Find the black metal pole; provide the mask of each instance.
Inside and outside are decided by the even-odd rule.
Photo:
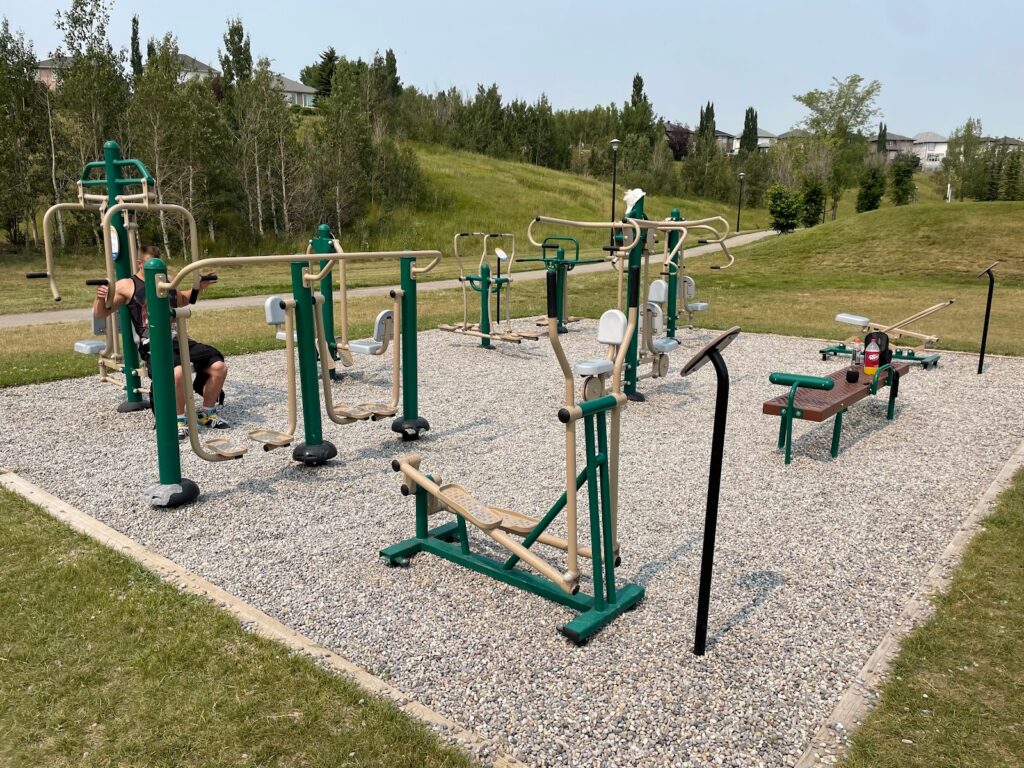
[[[737,210],[737,215],[736,232],[739,233],[740,231],[740,219],[742,203],[743,186],[744,180],[741,176],[740,180],[738,205]]]
[[[989,279],[989,283],[986,307],[980,351],[978,368],[977,372],[979,375],[983,373],[984,360],[985,356],[991,309],[994,289],[994,275],[993,270],[995,263],[987,269],[981,274],[987,274]]]
[[[715,369],[717,378],[717,389],[711,450],[709,478],[698,596],[695,636],[693,653],[700,656],[705,654],[718,512],[729,390],[729,377],[725,362],[719,350],[714,348],[707,354]]]
[[[611,221],[614,223],[616,219],[616,195],[617,173],[617,150],[613,149],[613,180],[611,206]],[[609,245],[614,247],[615,243],[615,235],[614,226],[610,230],[610,238]]]

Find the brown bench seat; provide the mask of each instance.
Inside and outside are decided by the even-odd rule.
[[[878,372],[870,377],[861,370],[857,382],[847,382],[846,377],[848,366],[825,377],[820,377],[773,373],[770,378],[770,382],[792,387],[789,392],[764,402],[763,414],[780,416],[779,448],[785,447],[785,464],[791,463],[792,420],[797,418],[819,423],[835,416],[831,455],[837,458],[843,415],[850,406],[870,395],[874,395],[883,387],[888,386],[890,390],[887,418],[893,420],[899,380],[911,370],[908,363],[895,360],[879,368]]]

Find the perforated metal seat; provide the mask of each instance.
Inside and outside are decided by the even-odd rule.
[[[658,353],[669,353],[680,347],[680,344],[678,340],[674,338],[665,337],[652,340],[653,346]]]

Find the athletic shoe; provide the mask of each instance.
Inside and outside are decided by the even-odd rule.
[[[177,433],[179,441],[184,441],[188,439],[188,427],[186,422],[184,418],[180,417],[177,421]]]
[[[219,415],[217,405],[208,409],[204,407],[200,409],[197,420],[198,424],[208,429],[226,429],[231,426],[222,418]]]

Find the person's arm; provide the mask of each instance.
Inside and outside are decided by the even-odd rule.
[[[132,279],[125,279],[116,281],[114,288],[114,294],[111,301],[111,307],[107,309],[105,301],[110,289],[107,285],[99,285],[93,305],[93,313],[96,317],[105,318],[111,316],[121,307],[125,305],[131,300],[134,290],[134,285]]]

